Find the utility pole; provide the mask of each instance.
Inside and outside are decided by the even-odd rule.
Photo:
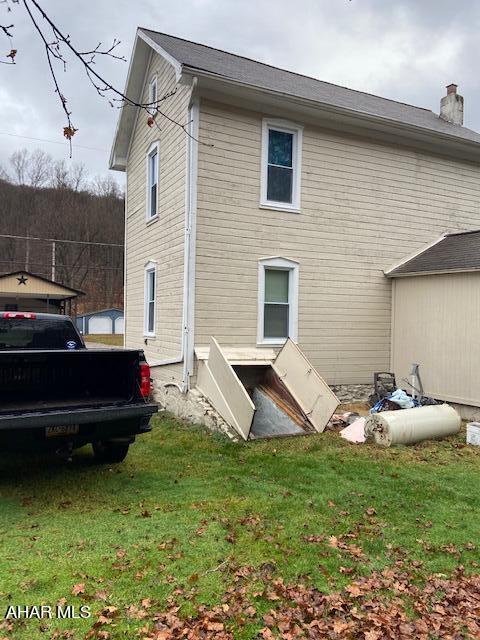
[[[52,281],[55,281],[56,253],[55,255],[56,249],[56,245],[55,241],[52,241],[52,252],[51,261],[52,259],[51,277]]]
[[[25,271],[29,271],[30,251],[30,240],[28,236],[26,238],[26,244],[25,263]]]

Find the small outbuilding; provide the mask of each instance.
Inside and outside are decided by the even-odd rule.
[[[410,373],[413,363],[418,363],[425,394],[437,399],[459,404],[465,418],[480,414],[480,333],[479,329],[480,309],[480,230],[445,234],[426,248],[391,268],[385,275],[393,279],[392,294],[392,330],[391,363],[399,384],[403,384]]]
[[[123,310],[116,308],[109,308],[87,313],[77,316],[76,320],[77,326],[83,335],[96,334],[124,334],[124,314]]]
[[[75,304],[78,297],[85,294],[83,292],[27,271],[19,271],[0,275],[0,311],[29,311],[41,313],[57,313],[71,315],[75,310]]]

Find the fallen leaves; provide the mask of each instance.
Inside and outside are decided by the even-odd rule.
[[[85,583],[78,583],[73,586],[72,591],[71,590],[72,595],[79,595],[85,593]]]
[[[349,554],[353,557],[357,559],[364,558],[365,556],[364,552],[359,546],[352,543],[347,543],[343,540],[343,536],[338,537],[334,536],[330,536],[328,539],[328,543],[331,547],[342,550]]]
[[[182,617],[179,604],[171,597],[165,610],[156,612],[151,600],[145,599],[140,606],[131,605],[125,609],[129,619],[142,620],[143,627],[137,632],[141,640],[233,640],[243,627],[245,635],[255,622],[260,629],[255,636],[265,640],[302,638],[314,640],[321,638],[360,640],[428,640],[432,637],[448,640],[459,638],[480,639],[480,575],[465,576],[461,566],[450,578],[432,575],[422,588],[407,571],[389,567],[380,572],[374,571],[353,581],[341,591],[325,594],[313,587],[302,583],[286,584],[282,579],[249,567],[239,567],[234,571],[235,583],[229,587],[218,605],[211,608],[199,604],[194,615]],[[113,617],[104,608],[93,628],[98,630],[111,622]],[[257,592],[252,588],[261,578],[264,588]],[[270,602],[272,608],[266,612],[264,602]],[[342,542],[337,537],[335,546]]]

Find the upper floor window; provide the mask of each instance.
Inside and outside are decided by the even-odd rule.
[[[259,261],[258,335],[256,340],[260,344],[283,344],[288,337],[297,341],[298,325],[298,263],[282,258],[267,258]]]
[[[265,119],[262,128],[262,162],[261,185],[261,206],[277,209],[294,211],[299,212],[300,204],[300,180],[301,170],[302,136],[303,130],[301,126],[282,121]]]
[[[151,79],[149,85],[149,98],[148,102],[152,106],[149,108],[156,109],[155,103],[157,102],[157,78],[155,74]]]
[[[149,262],[145,267],[145,280],[144,303],[144,334],[151,337],[155,335],[156,298],[156,264],[153,262]]]
[[[147,154],[147,209],[146,213],[147,221],[154,219],[158,214],[157,208],[158,202],[159,163],[159,145],[157,141],[151,145]]]

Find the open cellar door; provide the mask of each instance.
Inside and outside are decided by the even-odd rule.
[[[212,336],[210,348],[206,354],[204,349],[199,362],[197,387],[222,417],[244,440],[262,438],[301,435],[322,431],[338,405],[336,397],[296,345],[289,339],[277,356],[270,350],[268,359],[259,357],[260,349],[235,349],[222,349]]]

